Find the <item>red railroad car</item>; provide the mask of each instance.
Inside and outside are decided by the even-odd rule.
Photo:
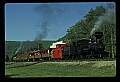
[[[28,54],[23,54],[19,55],[15,57],[14,56],[14,61],[27,61],[28,59]]]
[[[47,50],[41,50],[37,51],[41,54],[41,58],[44,60],[45,59],[49,59],[50,61],[50,53],[49,49],[45,49]]]
[[[58,44],[57,43],[56,48],[52,49],[52,59],[62,59],[62,51],[63,47],[68,46],[68,44]]]

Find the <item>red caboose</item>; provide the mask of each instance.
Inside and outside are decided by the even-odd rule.
[[[52,49],[52,59],[62,59],[62,51],[63,47],[68,46],[68,44],[58,44],[57,43],[56,48]]]

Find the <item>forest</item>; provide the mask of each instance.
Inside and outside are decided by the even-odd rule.
[[[5,59],[6,61],[10,61],[11,60],[13,56],[23,53],[25,53],[39,49],[44,49],[49,48],[50,45],[54,42],[63,40],[64,43],[70,44],[75,41],[79,40],[83,38],[85,38],[89,39],[90,37],[95,38],[94,35],[94,33],[99,31],[104,33],[102,39],[105,46],[105,51],[108,52],[110,57],[115,58],[116,56],[116,11],[115,4],[110,3],[105,6],[107,7],[100,6],[96,6],[96,8],[94,9],[91,8],[88,13],[84,15],[84,19],[80,20],[75,24],[67,29],[66,34],[65,36],[59,38],[58,40],[54,41],[46,41],[42,40],[38,41],[23,41],[25,42],[17,41],[5,41]]]

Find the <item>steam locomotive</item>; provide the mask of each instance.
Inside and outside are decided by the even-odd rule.
[[[84,39],[74,42],[70,46],[64,47],[63,52],[64,59],[65,58],[79,59],[82,58],[103,58],[107,56],[104,54],[108,53],[104,51],[105,47],[103,43],[101,37],[102,39],[103,33],[104,32],[95,32],[95,34],[96,40],[89,39],[88,41],[88,39]]]
[[[59,59],[63,60],[67,59],[65,60],[70,59],[83,59],[84,57],[84,59],[88,58],[86,59],[90,58],[88,59],[93,58],[103,58],[108,57],[104,54],[108,53],[104,51],[105,47],[102,41],[103,32],[95,32],[95,35],[93,35],[97,38],[94,40],[90,38],[91,39],[87,39],[85,38],[72,43],[73,44],[57,43],[53,44],[54,46],[55,47],[51,47],[45,50],[40,50],[31,52],[26,54],[22,54],[17,56],[13,58],[13,61],[32,61],[47,60]]]

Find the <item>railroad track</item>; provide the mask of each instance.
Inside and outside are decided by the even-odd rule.
[[[73,60],[58,60],[60,59],[56,60],[42,60],[42,62],[74,62],[87,61],[113,61],[117,59],[107,58],[105,59],[85,59]]]
[[[76,59],[78,60],[74,59],[70,59],[66,60],[57,59],[53,60],[55,59],[51,60],[53,59],[49,60],[43,60],[33,61],[35,62],[39,62],[37,63],[44,62],[74,62],[87,61],[113,61],[117,59],[110,58],[106,58],[102,59],[97,58],[95,59]],[[32,60],[31,62],[33,62]],[[24,62],[24,61],[23,60],[23,62]]]

